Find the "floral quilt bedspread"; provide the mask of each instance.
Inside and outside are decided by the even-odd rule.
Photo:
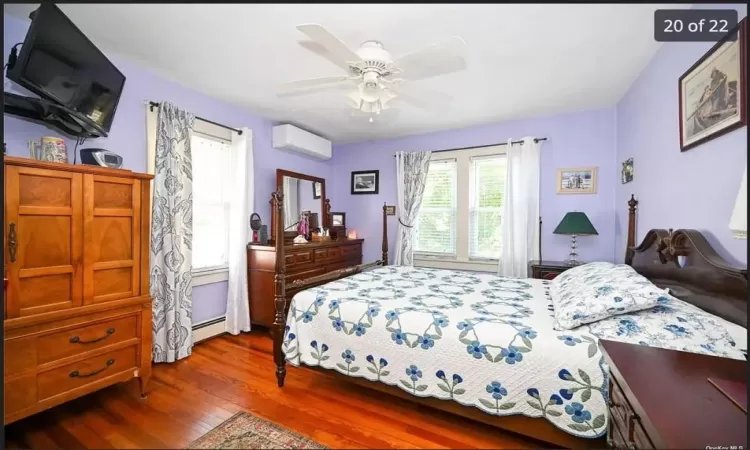
[[[290,305],[283,348],[289,363],[321,367],[399,387],[415,396],[440,398],[476,407],[489,414],[543,417],[559,428],[576,436],[594,438],[605,434],[608,421],[606,403],[608,370],[596,343],[599,338],[743,359],[727,331],[713,316],[666,294],[655,309],[615,317],[567,331],[555,331],[547,280],[505,278],[487,274],[407,267],[385,267],[358,274],[298,293]]]

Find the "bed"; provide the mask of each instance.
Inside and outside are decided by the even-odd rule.
[[[274,339],[278,382],[282,386],[287,363],[338,372],[349,381],[565,447],[602,447],[607,427],[607,368],[597,344],[600,338],[741,359],[747,318],[746,300],[747,284],[746,271],[732,268],[718,257],[699,233],[693,230],[651,230],[640,246],[634,247],[636,199],[630,199],[627,262],[634,271],[669,292],[659,298],[659,305],[649,310],[620,315],[565,331],[554,331],[549,280],[500,278],[496,275],[421,268],[386,266],[388,243],[384,241],[382,260],[293,283],[296,289],[314,284],[286,300],[283,267],[276,271],[277,305]],[[273,194],[277,207],[284,201],[279,194]]]

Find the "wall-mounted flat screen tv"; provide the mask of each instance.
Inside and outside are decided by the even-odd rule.
[[[126,78],[109,60],[63,13],[57,6],[50,2],[45,2],[30,15],[32,21],[15,64],[8,69],[7,77],[13,81],[44,98],[60,104],[73,111],[76,116],[106,135],[110,129]]]

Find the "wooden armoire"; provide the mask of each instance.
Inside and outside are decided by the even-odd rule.
[[[149,257],[150,175],[95,166],[47,163],[25,158],[4,157],[4,258],[7,281],[4,299],[4,424],[9,423],[110,385],[138,377],[143,396],[151,373],[151,299],[149,295]]]

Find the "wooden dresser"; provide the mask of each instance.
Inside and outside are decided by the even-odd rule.
[[[110,385],[138,377],[143,396],[151,373],[151,299],[149,295],[149,249],[150,175],[93,166],[48,163],[22,158],[6,157],[4,161],[4,262],[8,280],[4,300],[4,424],[9,423]]]
[[[747,448],[747,414],[711,383],[708,379],[727,380],[745,383],[747,375],[746,361],[604,340],[600,340],[599,345],[610,369],[609,386],[609,413],[610,417],[607,439],[610,448],[621,449],[702,449],[707,448],[738,449]],[[746,398],[746,392],[740,396]]]
[[[331,271],[357,265],[362,263],[362,247],[363,239],[342,239],[325,242],[290,245],[286,246],[284,251],[286,260],[286,281],[290,283],[298,279],[305,279]],[[274,283],[276,251],[273,245],[264,245],[248,244],[247,249],[248,273],[248,284],[251,320],[253,324],[270,328],[274,320]],[[288,299],[292,298],[297,292],[287,284],[286,294]]]

